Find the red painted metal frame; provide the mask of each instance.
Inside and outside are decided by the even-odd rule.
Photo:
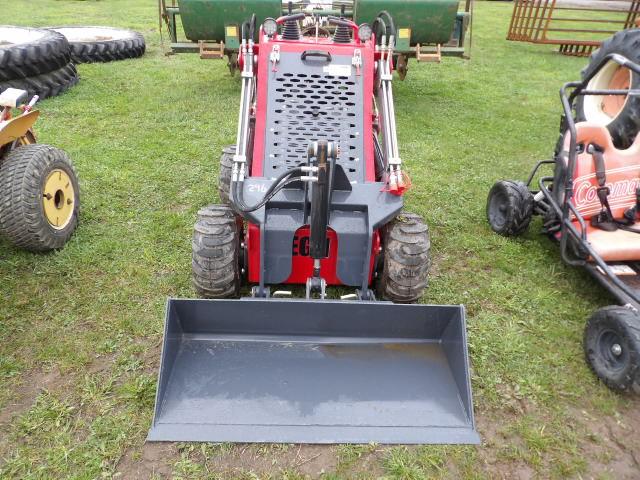
[[[372,118],[373,110],[374,56],[374,47],[372,39],[365,43],[353,42],[346,44],[334,44],[331,39],[321,38],[316,42],[314,38],[304,38],[298,41],[274,40],[262,40],[256,50],[258,57],[256,103],[256,117],[254,147],[252,159],[251,176],[263,176],[264,142],[267,112],[268,77],[271,73],[272,66],[268,59],[273,44],[279,44],[281,54],[286,52],[301,53],[311,46],[325,48],[334,55],[342,55],[353,56],[354,50],[359,48],[362,53],[362,61],[361,74],[364,78],[364,89],[363,116],[364,120]],[[363,134],[365,165],[365,175],[366,181],[375,181],[375,176],[373,141],[373,127],[371,122],[365,121]]]
[[[364,121],[363,135],[365,170],[365,178],[367,182],[375,182],[375,171],[373,137],[374,62],[376,58],[373,39],[363,44],[357,40],[347,44],[335,44],[331,39],[306,37],[298,41],[291,41],[276,39],[268,39],[262,34],[260,44],[253,49],[258,59],[256,72],[257,76],[256,95],[254,147],[252,154],[251,176],[262,176],[265,150],[265,135],[268,98],[268,76],[273,73],[269,55],[274,44],[279,44],[281,54],[286,52],[301,53],[311,46],[324,48],[334,55],[344,55],[353,56],[355,49],[360,49],[363,63],[360,74],[364,77],[363,115]],[[246,236],[246,247],[248,251],[248,281],[256,284],[259,280],[260,256],[260,235],[259,226],[249,223]],[[320,262],[322,274],[328,285],[344,285],[337,276],[337,252],[338,242],[336,233],[330,228],[328,234],[330,247],[328,257]],[[304,284],[312,274],[313,261],[308,255],[293,255],[291,274],[285,284]],[[369,277],[369,283],[372,283],[376,257],[381,243],[379,231],[375,231],[373,237]],[[294,235],[299,239],[309,236],[309,225],[303,225]]]

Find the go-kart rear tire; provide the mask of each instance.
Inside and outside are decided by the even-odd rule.
[[[419,300],[428,284],[428,273],[430,265],[430,239],[428,227],[419,215],[411,213],[403,212],[383,228],[383,252],[382,265],[377,284],[377,297],[399,303],[413,303]]]
[[[194,227],[192,246],[192,276],[193,284],[199,296],[203,298],[235,298],[239,296],[242,280],[241,261],[241,223],[228,205],[210,205],[198,211],[197,221]]]
[[[0,44],[9,44],[0,49],[0,82],[2,82],[45,74],[63,67],[69,63],[71,52],[67,39],[61,34],[50,30],[11,26],[0,26]]]
[[[602,115],[602,96],[579,96],[576,101],[576,115],[578,121],[589,121],[604,124],[611,134],[614,144],[619,148],[624,149],[629,147],[640,130],[640,97],[631,95],[627,97],[622,109],[611,119],[605,119]],[[636,63],[640,63],[640,28],[621,30],[604,41],[601,46],[591,55],[588,66],[581,71],[582,78],[585,78],[595,70],[607,55],[614,54],[619,54]],[[588,89],[625,88],[611,84],[617,69],[615,62],[611,61],[588,84]],[[631,78],[630,87],[634,89],[640,88],[640,75],[629,72]]]
[[[528,229],[533,213],[533,197],[527,186],[523,182],[517,181],[503,181],[495,182],[488,195],[486,210],[486,215],[492,230],[501,235],[506,236],[516,236],[522,234]]]
[[[30,251],[41,252],[62,248],[72,235],[77,227],[80,202],[77,176],[69,158],[64,151],[44,144],[34,144],[14,148],[0,161],[0,234],[16,246]],[[52,190],[56,198],[44,199],[49,181],[53,175],[64,177],[64,184]],[[59,210],[47,210],[46,202],[58,205]],[[63,217],[55,218],[59,213]],[[47,216],[54,217],[49,220]]]
[[[235,145],[230,145],[223,148],[223,151],[220,160],[218,180],[218,190],[220,199],[223,204],[230,204],[230,188],[233,164],[233,159],[236,147]]]
[[[622,392],[634,392],[640,395],[640,316],[629,308],[621,306],[609,306],[597,310],[588,320],[585,328],[583,345],[587,363],[597,376],[611,389]]]

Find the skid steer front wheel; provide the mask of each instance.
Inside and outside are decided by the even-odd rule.
[[[415,214],[405,212],[400,214],[383,229],[383,256],[382,267],[377,285],[377,293],[378,297],[398,303],[412,303],[418,301],[427,286],[430,263],[430,240],[428,228],[421,217]]]
[[[0,233],[17,246],[32,251],[46,251],[61,248],[69,239],[77,226],[79,206],[79,185],[74,169],[66,153],[56,148],[42,144],[33,144],[16,148],[8,153],[4,159],[0,160]]]
[[[211,205],[199,210],[194,230],[192,245],[192,273],[193,283],[198,295],[204,298],[233,298],[239,296],[242,279],[242,269],[241,240],[242,224],[228,205]]]
[[[619,391],[631,391],[640,394],[640,316],[628,308],[621,306],[609,306],[596,311],[587,322],[584,334],[584,349],[587,362],[596,375],[611,389]]]

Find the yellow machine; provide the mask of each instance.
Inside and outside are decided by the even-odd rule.
[[[78,223],[79,199],[79,186],[76,174],[70,159],[64,151],[48,145],[36,143],[33,126],[39,116],[39,111],[32,109],[38,100],[36,95],[27,105],[28,93],[23,90],[9,88],[0,94],[0,235],[19,247],[34,251],[45,251],[61,248],[72,235]]]

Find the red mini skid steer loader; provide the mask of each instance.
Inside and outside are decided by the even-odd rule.
[[[334,17],[327,18],[334,29],[332,36],[301,36],[300,27],[304,12],[265,20],[257,31],[255,17],[243,24],[240,57],[242,87],[236,146],[225,149],[220,166],[220,196],[226,203],[201,209],[193,236],[193,277],[196,290],[209,300],[169,300],[155,414],[149,440],[169,440],[287,442],[477,443],[469,378],[463,306],[395,305],[385,300],[403,303],[417,302],[426,287],[430,245],[427,227],[419,216],[402,212],[403,194],[408,185],[398,151],[391,84],[395,30],[391,16],[383,11],[372,26]],[[272,291],[269,285],[305,285],[306,299],[282,299],[291,292]],[[354,290],[340,300],[327,300],[327,284]],[[244,285],[253,285],[250,298],[236,299]]]
[[[636,102],[640,91],[634,87],[640,77],[640,65],[616,53],[596,56],[596,65],[589,66],[583,81],[566,83],[560,91],[564,114],[561,130],[563,134],[554,159],[541,161],[535,166],[526,183],[518,181],[499,181],[491,188],[487,203],[487,217],[493,230],[506,237],[525,233],[533,214],[543,217],[543,231],[559,244],[562,258],[567,264],[584,267],[595,279],[618,299],[621,305],[601,308],[588,319],[584,334],[584,348],[586,359],[593,371],[606,385],[615,390],[640,392],[640,239],[640,135],[630,134],[632,123],[638,124],[637,112],[632,109],[625,112],[626,104]],[[576,105],[591,105],[601,110],[595,118],[577,122]],[[530,187],[540,168],[550,164],[554,166],[553,175],[541,176],[535,191]],[[620,88],[620,75],[632,79]],[[619,110],[608,116],[603,114],[617,106]],[[621,132],[631,137],[631,145],[621,136]],[[624,143],[624,149],[619,149],[613,142]],[[608,87],[602,79],[613,81]],[[640,39],[640,30],[633,35]],[[609,123],[601,122],[597,118],[604,118]]]

